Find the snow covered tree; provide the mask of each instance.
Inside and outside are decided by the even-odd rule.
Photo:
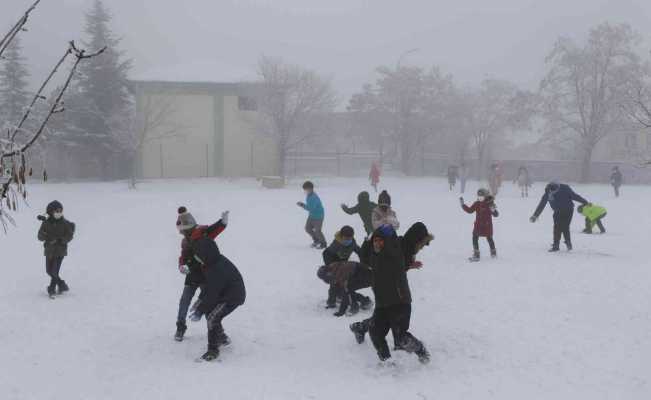
[[[548,71],[540,86],[540,91],[543,101],[544,116],[548,124],[547,133],[554,134],[564,134],[574,139],[580,153],[576,157],[581,160],[581,178],[584,182],[590,180],[590,169],[593,151],[597,145],[608,135],[626,130],[628,122],[621,106],[626,100],[626,95],[631,82],[635,80],[641,68],[641,60],[635,49],[639,39],[628,24],[613,25],[606,22],[592,29],[586,42],[580,45],[568,38],[560,38],[547,58]]]
[[[115,127],[114,122],[121,121],[120,117],[128,114],[134,105],[129,88],[128,76],[131,66],[131,60],[124,58],[124,52],[119,49],[120,39],[115,36],[110,27],[112,16],[101,0],[96,0],[86,16],[85,32],[88,38],[84,43],[87,48],[93,49],[106,47],[106,51],[101,55],[81,65],[73,83],[71,94],[67,100],[67,116],[64,141],[74,145],[75,152],[78,157],[85,157],[97,160],[104,179],[110,174],[110,162],[113,156],[122,151],[116,136],[121,127]]]
[[[331,112],[336,106],[336,98],[330,81],[311,70],[295,65],[287,64],[281,60],[262,56],[258,64],[258,73],[261,79],[261,91],[259,108],[267,128],[274,134],[277,140],[279,162],[278,173],[281,177],[286,177],[286,161],[288,153],[320,131],[320,126],[313,123],[318,115]]]
[[[0,121],[3,121],[5,125],[4,131],[19,123],[29,102],[28,82],[29,72],[25,63],[25,59],[22,54],[22,48],[19,35],[7,46],[7,48],[0,63]]]

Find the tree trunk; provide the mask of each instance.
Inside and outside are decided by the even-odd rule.
[[[590,145],[586,144],[583,147],[583,155],[581,163],[581,173],[580,180],[582,183],[586,183],[590,182],[591,176],[591,163],[592,155],[594,147]]]
[[[284,140],[280,139],[278,145],[278,165],[277,169],[278,173],[278,176],[282,177],[285,181],[286,175],[287,148]]]
[[[407,132],[402,132],[401,137],[400,143],[401,159],[401,168],[402,172],[406,175],[410,175],[411,169],[411,164],[410,166],[411,158],[411,147],[409,142],[409,138]]]

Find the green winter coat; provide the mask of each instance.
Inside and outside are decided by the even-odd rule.
[[[47,258],[62,257],[67,256],[68,243],[73,240],[75,229],[75,224],[63,218],[58,220],[50,216],[47,220],[42,223],[38,233],[38,240],[44,243],[44,254]]]
[[[358,204],[351,208],[345,205],[341,205],[344,212],[350,215],[359,214],[360,217],[364,225],[364,227],[368,235],[372,234],[374,230],[372,222],[372,212],[378,205],[370,201],[369,193],[365,191],[358,194]]]
[[[587,218],[590,222],[594,222],[605,215],[606,215],[607,211],[604,207],[597,205],[585,205],[582,209],[581,214]]]

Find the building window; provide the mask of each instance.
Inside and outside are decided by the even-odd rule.
[[[258,109],[257,103],[255,99],[251,97],[243,96],[239,96],[238,99],[238,107],[240,111],[257,111]]]

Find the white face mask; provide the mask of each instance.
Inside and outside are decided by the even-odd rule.
[[[484,196],[478,196],[478,201],[482,202],[486,199],[485,198]]]
[[[54,212],[53,214],[53,218],[58,220],[62,218],[63,218],[63,213],[61,212]]]

